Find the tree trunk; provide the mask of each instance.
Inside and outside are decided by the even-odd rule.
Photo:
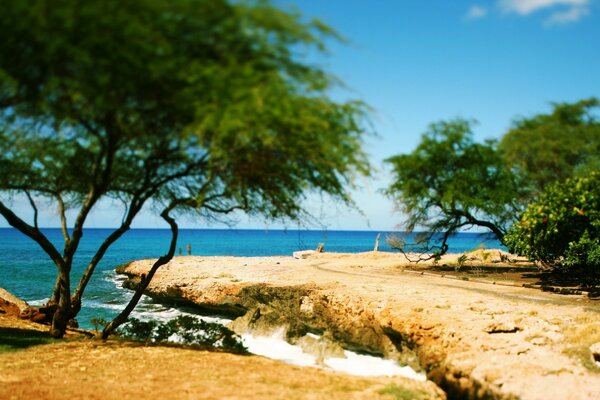
[[[81,310],[83,294],[94,272],[96,267],[112,244],[118,240],[123,234],[129,230],[130,222],[137,213],[137,210],[131,217],[116,230],[111,233],[104,241],[88,265],[81,278],[79,283],[74,292],[71,302],[72,311],[71,312],[73,319]]]
[[[63,266],[59,271],[60,288],[59,293],[60,295],[57,308],[52,320],[51,336],[55,338],[62,338],[65,334],[68,322],[71,318],[70,285],[70,277],[69,270]]]
[[[61,282],[60,274],[58,274],[55,283],[53,290],[52,296],[50,298],[47,304],[47,305],[54,304],[58,304],[60,298],[60,294]]]
[[[154,263],[147,276],[142,279],[133,296],[123,311],[110,322],[104,329],[102,333],[102,339],[105,340],[121,325],[126,322],[130,314],[136,306],[148,285],[158,269],[163,265],[167,264],[173,257],[175,252],[178,234],[178,226],[173,218],[169,216],[169,212],[173,209],[175,205],[171,205],[161,213],[161,217],[167,221],[171,227],[172,235],[170,246],[168,253],[160,258]]]

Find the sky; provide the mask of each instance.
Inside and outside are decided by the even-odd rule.
[[[479,140],[502,137],[514,119],[551,111],[551,102],[570,102],[593,96],[600,97],[600,5],[598,0],[490,0],[486,1],[440,0],[323,0],[283,1],[278,4],[294,4],[304,15],[321,19],[341,33],[350,43],[345,45],[333,44],[329,56],[321,61],[322,65],[339,77],[349,89],[338,94],[343,98],[357,98],[363,100],[374,109],[373,121],[379,137],[368,139],[366,148],[373,164],[379,171],[374,179],[360,184],[363,189],[355,192],[354,197],[363,214],[341,210],[329,217],[332,229],[363,229],[386,230],[395,229],[403,220],[391,201],[379,193],[380,189],[387,187],[393,178],[383,164],[384,159],[397,154],[411,152],[417,145],[422,134],[431,122],[458,117],[476,119],[475,137]]]
[[[317,18],[334,28],[347,39],[347,43],[329,42],[329,54],[310,58],[309,62],[318,64],[342,80],[346,85],[331,92],[337,100],[361,99],[373,109],[371,118],[376,135],[367,138],[365,148],[375,169],[372,178],[357,180],[358,189],[351,192],[359,211],[311,197],[307,205],[316,218],[299,223],[268,223],[239,216],[236,228],[317,228],[353,230],[394,230],[404,221],[392,202],[380,193],[392,180],[383,160],[393,155],[411,152],[430,123],[456,117],[475,119],[479,122],[475,129],[475,139],[501,138],[515,118],[550,112],[552,102],[570,102],[594,96],[600,98],[600,0],[369,0],[274,0],[275,4],[284,8],[294,7],[308,19]],[[111,227],[121,219],[113,204],[104,203],[90,216],[89,227]],[[166,226],[150,212],[146,212],[134,223],[134,227],[154,228]],[[188,228],[220,227],[222,225],[184,218],[180,226]],[[56,215],[41,218],[41,226],[58,226]],[[22,212],[28,213],[23,203]],[[0,226],[8,226],[1,220]]]

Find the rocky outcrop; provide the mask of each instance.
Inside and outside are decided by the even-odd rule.
[[[26,302],[4,289],[0,287],[0,313],[5,314],[17,316],[25,316],[29,314],[31,308]]]
[[[383,270],[373,266],[381,255],[339,257],[329,264],[325,254],[308,259],[276,258],[241,258],[225,257],[176,259],[157,274],[148,289],[148,294],[163,301],[196,305],[200,309],[236,318],[230,326],[239,333],[251,332],[267,335],[284,327],[288,341],[314,348],[314,334],[324,339],[326,350],[320,342],[314,352],[337,352],[340,346],[346,349],[393,359],[423,372],[453,399],[547,399],[555,395],[565,399],[596,399],[598,378],[584,370],[577,362],[562,354],[559,319],[589,318],[588,312],[579,307],[571,307],[567,301],[536,292],[535,299],[527,289],[486,285],[478,286],[465,282],[440,280],[403,273],[386,257]],[[131,284],[150,266],[149,262],[135,262],[126,268]],[[542,313],[552,318],[541,318]]]
[[[513,399],[490,386],[481,384],[469,378],[461,371],[444,362],[446,355],[444,348],[438,344],[440,326],[422,322],[417,315],[410,315],[405,319],[398,319],[386,312],[374,312],[361,297],[337,293],[336,289],[319,287],[313,284],[289,286],[274,286],[266,284],[252,284],[210,285],[201,292],[196,292],[192,286],[178,284],[157,290],[150,287],[147,294],[160,301],[172,304],[194,305],[202,311],[236,318],[229,327],[240,334],[248,332],[258,335],[269,335],[284,326],[287,341],[306,345],[309,333],[322,336],[322,343],[327,343],[327,357],[337,355],[341,347],[353,351],[393,359],[418,371],[425,371],[430,379],[450,394],[450,398],[473,399],[489,398],[500,399]],[[139,279],[132,275],[126,284],[133,288]]]

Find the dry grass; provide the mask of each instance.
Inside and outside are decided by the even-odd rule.
[[[48,328],[24,321],[2,317],[0,321],[0,330],[19,330],[23,336],[33,338],[22,348],[0,353],[0,399],[133,399],[137,400],[161,398],[170,399],[387,399],[399,398],[383,390],[392,383],[403,390],[427,393],[428,398],[438,398],[427,384],[400,378],[362,378],[311,368],[294,366],[257,356],[244,356],[225,353],[201,351],[191,349],[143,345],[119,341],[104,342],[80,336],[74,339],[54,341],[48,345],[43,333]]]

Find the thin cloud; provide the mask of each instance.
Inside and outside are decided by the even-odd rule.
[[[515,13],[522,15],[528,15],[539,10],[553,8],[557,6],[564,6],[569,7],[569,12],[573,9],[584,8],[589,4],[589,0],[499,0],[500,7],[504,12]]]
[[[505,13],[513,13],[523,16],[527,16],[533,13],[544,10],[551,12],[549,17],[545,20],[545,25],[549,26],[554,25],[562,25],[576,22],[590,13],[588,6],[591,0],[498,0],[499,8]]]
[[[488,15],[488,10],[485,8],[481,6],[477,5],[474,5],[470,7],[465,16],[465,19],[470,20],[474,20],[483,18]]]
[[[572,7],[570,9],[552,14],[546,21],[546,25],[561,25],[575,22],[579,20],[590,13],[589,9],[586,7]]]

